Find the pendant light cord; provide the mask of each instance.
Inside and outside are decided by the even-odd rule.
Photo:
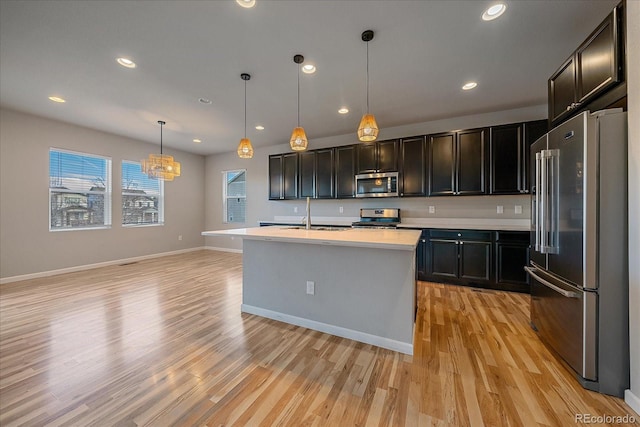
[[[245,79],[244,81],[244,137],[246,140],[246,132],[247,112],[247,98],[246,94],[247,88],[247,83]]]
[[[161,129],[161,157],[162,159],[163,151],[163,137],[162,139],[163,131],[163,123],[160,123]]]
[[[299,103],[300,97],[300,79],[299,81],[300,73],[300,67],[301,66],[297,65],[297,72],[298,70],[297,77],[297,126],[300,127],[300,110],[299,106],[300,102]]]
[[[369,54],[368,43],[369,43],[367,40],[366,45],[366,80],[367,88],[366,92],[367,96],[367,115],[369,112]]]

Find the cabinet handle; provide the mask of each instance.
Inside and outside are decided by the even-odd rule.
[[[458,241],[456,241],[455,244],[458,245],[461,243]]]
[[[456,234],[459,236],[457,237],[461,237],[461,233]]]
[[[460,245],[463,245],[464,242],[463,243],[461,240]]]
[[[566,107],[566,111],[570,111],[572,109],[572,105],[574,104],[570,105]]]

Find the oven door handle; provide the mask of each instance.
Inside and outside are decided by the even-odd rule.
[[[537,271],[533,268],[524,266],[524,268],[529,275],[539,282],[545,286],[562,295],[568,298],[580,298],[580,294],[570,291],[565,290],[561,288],[542,278],[534,272]]]

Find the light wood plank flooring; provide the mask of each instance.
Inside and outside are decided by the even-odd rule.
[[[240,313],[242,272],[241,255],[209,251],[197,252],[4,285],[0,289],[0,425],[178,426],[388,426],[562,426],[575,425],[575,414],[612,415],[634,414],[622,400],[583,390],[539,341],[528,325],[528,297],[521,295],[420,282],[414,357],[254,316]]]

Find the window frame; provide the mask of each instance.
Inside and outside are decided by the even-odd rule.
[[[121,207],[121,226],[125,228],[150,227],[164,226],[165,222],[164,211],[165,207],[164,186],[164,180],[160,179],[157,179],[159,187],[158,205],[158,221],[154,223],[140,223],[124,224],[124,206]],[[135,164],[139,166],[141,171],[141,162],[136,160],[131,160],[123,159],[120,164],[121,166],[121,186],[122,187],[122,181],[124,178],[124,163]],[[124,202],[125,190],[121,188],[121,203],[122,205]]]
[[[112,170],[113,162],[111,157],[102,155],[71,150],[54,147],[49,147],[48,156],[49,175],[48,198],[48,228],[49,232],[60,232],[86,230],[99,230],[110,229],[112,226],[112,187],[113,183],[112,174]],[[76,190],[62,189],[57,189],[52,188],[51,160],[51,156],[54,152],[102,160],[105,161],[105,192],[92,191],[80,192]],[[70,227],[52,227],[52,196],[54,193],[63,194],[61,193],[86,195],[91,194],[100,194],[104,196],[104,200],[103,215],[104,219],[102,224],[90,226]]]
[[[222,171],[222,192],[223,224],[246,224],[247,220],[246,210],[247,196],[246,186],[247,178],[247,169],[235,169],[231,170],[226,170]],[[244,195],[238,196],[239,195],[229,196],[228,193],[228,175],[232,173],[244,173],[245,178],[245,182]],[[245,200],[245,204],[244,217],[242,221],[229,221],[228,214],[228,205],[227,203],[229,198],[237,199],[241,198]]]

